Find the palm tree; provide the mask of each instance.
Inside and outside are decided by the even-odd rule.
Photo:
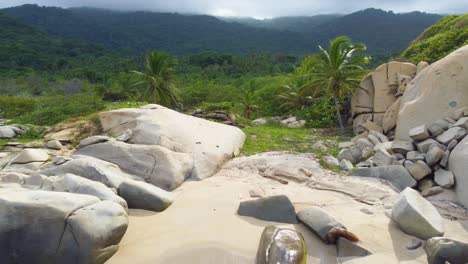
[[[345,95],[349,93],[353,93],[358,86],[361,79],[366,72],[362,66],[368,63],[370,58],[362,52],[366,50],[365,44],[352,44],[349,38],[342,36],[330,41],[330,47],[326,50],[319,46],[320,51],[318,56],[305,58],[303,66],[307,72],[306,76],[308,76],[309,80],[308,86],[315,89],[314,93],[319,93],[324,92],[333,98],[336,110],[336,117],[339,123],[341,130],[344,130],[343,122],[341,118],[340,109],[340,104],[339,100]]]
[[[311,91],[307,85],[307,79],[303,77],[306,73],[303,67],[298,67],[295,72],[291,74],[291,83],[287,85],[283,85],[279,93],[276,97],[280,104],[280,108],[284,110],[298,109],[302,109],[306,106],[309,105],[312,101]]]
[[[250,119],[252,115],[259,107],[255,104],[256,98],[255,89],[255,85],[253,81],[250,81],[247,87],[242,88],[241,91],[240,96],[239,94],[240,103],[243,109],[243,116],[248,119]]]
[[[152,51],[147,54],[144,72],[132,71],[134,73],[140,76],[143,80],[133,85],[145,85],[145,89],[142,91],[140,99],[153,103],[157,103],[166,106],[176,105],[180,100],[179,92],[172,81],[175,63],[172,57],[167,53],[156,51]]]

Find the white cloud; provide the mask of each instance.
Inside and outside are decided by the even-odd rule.
[[[422,11],[434,13],[464,13],[468,12],[468,0],[445,0],[441,1],[429,0],[327,0],[290,0],[286,1],[282,0],[0,0],[0,7],[16,6],[27,3],[33,3],[41,5],[68,7],[86,6],[93,7],[127,10],[143,10],[169,12],[191,13],[227,16],[272,17],[283,16],[306,15],[313,15],[322,13],[349,13],[371,7],[398,12]]]

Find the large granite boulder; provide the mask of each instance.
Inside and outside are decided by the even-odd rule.
[[[192,171],[193,167],[193,161],[190,155],[183,153],[175,152],[163,147],[156,145],[151,145],[129,144],[119,141],[108,141],[108,142],[89,145],[78,150],[77,154],[94,157],[118,165],[124,171],[128,173],[139,177],[143,180],[166,190],[173,190],[182,184]]]
[[[408,234],[424,240],[443,235],[444,233],[443,222],[442,217],[434,206],[416,191],[410,188],[406,188],[403,192],[401,192],[398,199],[393,206],[391,218],[397,223],[401,230]]]
[[[396,138],[402,140],[409,140],[409,130],[416,126],[425,124],[428,125],[437,119],[441,119],[453,115],[456,111],[468,106],[468,44],[435,63],[429,66],[416,77],[408,86],[406,91],[402,97],[396,133]]]
[[[128,217],[123,207],[113,201],[101,201],[94,196],[59,192],[40,191],[17,188],[0,188],[0,252],[2,263],[10,264],[19,263],[43,264],[68,263],[80,264],[89,263],[103,263],[111,257],[118,249],[118,245],[128,226]]]
[[[450,155],[449,160],[449,170],[452,171],[455,178],[455,190],[457,194],[459,202],[468,208],[468,165],[467,161],[468,153],[468,137],[465,137],[453,150]]]
[[[101,113],[100,118],[103,130],[111,135],[119,135],[128,129],[132,130],[133,134],[128,142],[133,144],[158,145],[173,151],[189,154],[192,158],[194,162],[194,168],[191,174],[192,179],[203,179],[211,176],[218,171],[221,165],[239,153],[245,139],[245,134],[238,128],[182,114],[173,110],[157,105],[149,105],[138,109],[122,109]]]
[[[298,264],[305,264],[307,260],[307,248],[303,236],[295,230],[278,228],[274,226],[266,226],[261,236],[255,264],[275,264],[279,263]]]
[[[468,263],[468,243],[465,243],[447,238],[441,237],[435,237],[430,239],[425,243],[424,248],[427,256],[428,264],[438,264],[453,263],[451,264],[460,263]]]
[[[387,132],[396,126],[397,116],[400,105],[398,98],[406,88],[406,83],[416,75],[416,66],[410,63],[392,61],[381,65],[373,72],[364,78],[351,100],[351,111],[354,118],[353,126],[356,133],[364,132],[363,124],[370,121],[383,129],[382,131]]]

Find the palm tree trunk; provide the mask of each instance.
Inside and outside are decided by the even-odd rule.
[[[344,132],[344,128],[342,118],[341,119],[340,107],[338,99],[336,95],[333,95],[334,103],[335,103],[336,113],[336,117],[338,121],[340,128],[342,131],[343,132]]]

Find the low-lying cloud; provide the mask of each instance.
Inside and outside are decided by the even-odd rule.
[[[71,7],[84,7],[82,6],[122,10],[138,10],[185,13],[217,15],[220,16],[235,16],[265,18],[270,17],[287,16],[310,15],[330,13],[349,13],[370,7],[379,8],[386,10],[391,10],[401,13],[415,11],[420,11],[443,14],[455,13],[456,14],[468,12],[468,0],[445,0],[441,1],[427,0],[362,0],[358,1],[352,0],[290,0],[286,1],[282,0],[0,0],[0,7],[4,7],[15,6],[23,4],[34,4],[50,6]]]

